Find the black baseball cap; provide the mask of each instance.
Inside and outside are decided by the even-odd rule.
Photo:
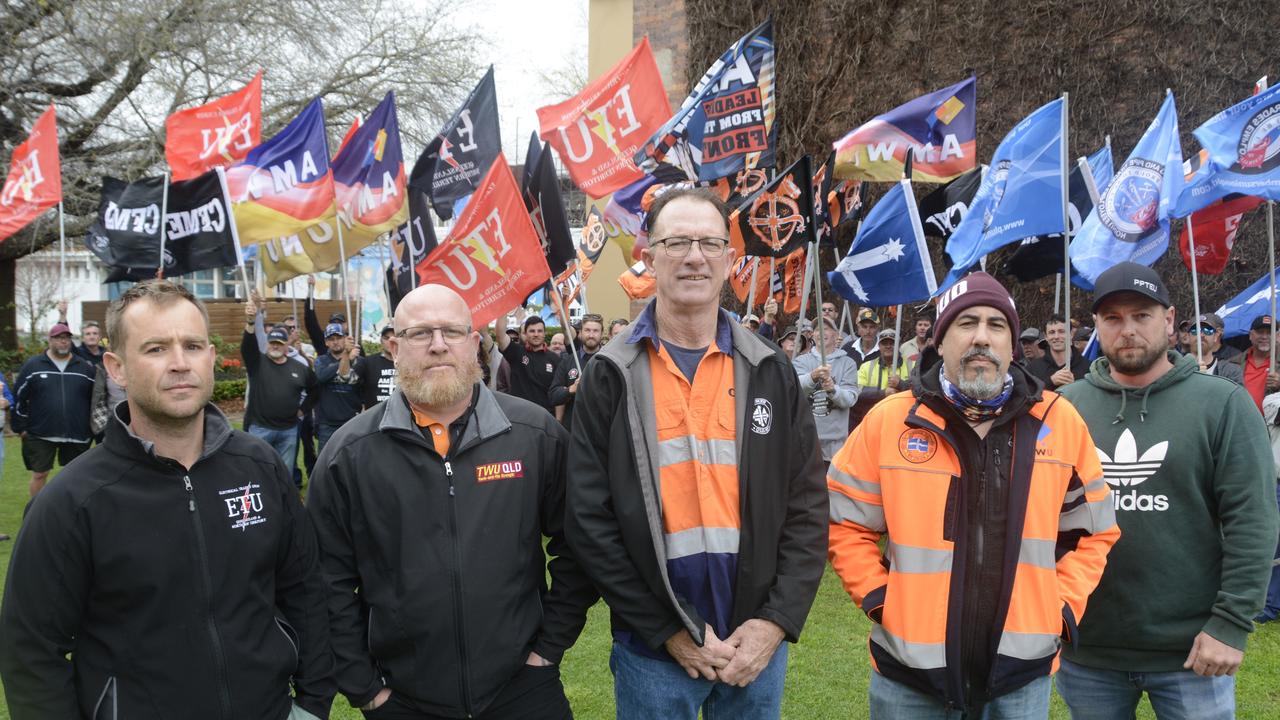
[[[329,319],[329,323],[345,323],[346,321],[345,315],[341,313],[335,312],[330,315]]]
[[[1096,312],[1105,299],[1112,295],[1123,292],[1132,292],[1145,296],[1167,308],[1171,306],[1167,291],[1161,278],[1153,269],[1135,262],[1122,262],[1103,272],[1095,283],[1092,311]]]
[[[268,342],[278,342],[287,344],[289,339],[290,332],[282,325],[276,325],[267,335]]]
[[[394,334],[394,329],[392,325],[388,325],[383,327],[380,333],[380,337],[385,337],[390,334]]]
[[[1270,329],[1272,325],[1272,316],[1269,314],[1263,314],[1254,318],[1250,326],[1250,330],[1253,331],[1259,330],[1265,328]]]

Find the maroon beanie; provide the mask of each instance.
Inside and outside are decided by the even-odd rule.
[[[989,306],[1001,311],[1006,317],[1010,326],[1014,352],[1018,354],[1019,344],[1016,340],[1020,333],[1019,317],[1013,300],[1009,293],[995,278],[984,272],[975,272],[966,276],[938,297],[936,305],[937,309],[937,321],[934,334],[935,342],[940,346],[943,338],[949,326],[964,309],[976,306]]]

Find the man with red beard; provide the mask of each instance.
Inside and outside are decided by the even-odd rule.
[[[398,370],[398,386],[389,399],[344,424],[319,456],[308,505],[318,527],[340,691],[356,706],[380,718],[472,717],[483,720],[571,718],[557,666],[563,654],[575,641],[597,596],[589,580],[568,552],[563,534],[567,433],[550,414],[527,400],[492,392],[482,382],[477,356],[480,341],[465,300],[443,285],[425,285],[408,294],[397,308],[390,348]]]

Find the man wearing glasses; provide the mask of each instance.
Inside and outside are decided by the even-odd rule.
[[[614,642],[611,660],[618,718],[695,719],[698,715],[747,719],[779,717],[788,641],[797,640],[822,577],[827,544],[828,504],[813,416],[788,357],[720,310],[718,301],[736,254],[727,241],[728,209],[719,197],[703,188],[670,190],[653,202],[646,219],[651,240],[642,258],[656,279],[656,299],[585,368],[573,415],[566,528],[572,550],[611,607]]]
[[[556,720],[572,717],[557,668],[562,655],[575,641],[597,596],[585,574],[567,553],[563,530],[567,432],[536,404],[485,388],[477,358],[480,340],[465,301],[450,288],[426,284],[407,295],[398,306],[389,345],[399,373],[391,397],[343,426],[319,456],[308,505],[318,530],[340,692],[371,717],[404,718],[468,717],[484,720],[519,718]]]
[[[1189,351],[1193,356],[1197,353],[1196,336],[1200,338],[1199,364],[1201,372],[1226,378],[1243,386],[1243,367],[1231,361],[1238,353],[1234,348],[1224,347],[1222,341],[1224,323],[1216,313],[1201,314],[1191,329],[1191,344]]]

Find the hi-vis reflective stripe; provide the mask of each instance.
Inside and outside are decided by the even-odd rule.
[[[880,484],[859,479],[833,466],[828,471],[828,479],[868,494],[879,496],[881,493]]]
[[[1056,569],[1056,541],[1023,537],[1021,541],[1018,562],[1043,568]]]
[[[840,492],[829,490],[829,514],[832,523],[852,522],[874,532],[886,532],[887,528],[883,506],[855,500]]]
[[[923,643],[909,642],[900,638],[885,630],[883,626],[878,624],[872,624],[871,640],[879,645],[904,664],[910,667],[920,669],[931,669],[944,667],[946,663],[945,656],[945,643]]]
[[[1069,505],[1087,493],[1095,493],[1101,491],[1105,486],[1105,478],[1099,478],[1079,488],[1068,491],[1064,496],[1063,506]]]
[[[953,551],[902,545],[890,541],[888,545],[888,555],[891,572],[917,574],[950,572],[953,560]]]
[[[668,559],[671,560],[703,553],[718,553],[737,554],[739,547],[740,531],[736,528],[710,527],[699,527],[665,535],[665,545]]]
[[[1053,655],[1059,649],[1060,639],[1057,635],[1036,633],[1023,633],[1006,631],[1002,633],[998,649],[998,654],[1023,660],[1038,660]]]
[[[1113,500],[1108,496],[1098,501],[1084,503],[1060,515],[1058,528],[1059,532],[1074,530],[1082,530],[1091,534],[1095,534],[1106,530],[1116,525],[1115,510]]]
[[[684,435],[659,442],[659,461],[661,468],[692,461],[696,461],[702,464],[729,465],[736,466],[736,453],[735,440],[711,439],[703,441],[692,435]]]

